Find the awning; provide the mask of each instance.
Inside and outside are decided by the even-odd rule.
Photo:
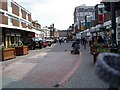
[[[111,25],[111,20],[105,22],[104,21],[103,26],[105,26]]]

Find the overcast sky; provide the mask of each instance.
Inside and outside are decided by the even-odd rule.
[[[46,26],[50,26],[50,24],[54,23],[55,27],[56,28],[60,30],[66,30],[71,24],[72,26],[73,20],[73,16],[74,8],[77,6],[81,6],[79,5],[86,4],[88,6],[95,6],[95,5],[100,3],[101,0],[17,0],[19,4],[25,8],[32,13],[32,19],[34,20],[38,20],[38,21],[41,25],[42,27]]]

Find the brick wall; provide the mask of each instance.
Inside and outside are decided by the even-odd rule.
[[[19,16],[19,7],[13,3],[12,4],[12,13],[18,16]]]
[[[0,9],[2,9],[2,2],[0,0]]]
[[[22,14],[22,18],[26,19],[26,13],[23,9],[21,10]]]
[[[22,22],[22,28],[26,28],[26,23]]]
[[[0,24],[4,24],[8,25],[8,18],[9,17],[5,16],[0,15]]]
[[[8,11],[7,7],[8,9],[6,0],[3,1],[5,2],[1,1],[0,2],[0,9],[7,11]]]
[[[2,24],[2,16],[0,14],[0,24]]]
[[[19,21],[15,19],[12,19],[13,26],[19,26]]]
[[[31,15],[32,14],[28,14],[28,21],[32,22]]]

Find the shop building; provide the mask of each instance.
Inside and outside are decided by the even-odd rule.
[[[31,13],[20,5],[14,1],[12,0],[4,0],[0,1],[0,28],[2,29],[0,29],[2,32],[2,45],[3,45],[7,48],[13,45],[14,44],[19,45],[19,41],[24,41],[26,38],[35,37],[35,33],[36,32],[32,31],[32,24]]]
[[[89,15],[87,16],[92,16],[94,19],[95,15],[93,11],[94,11],[94,6],[86,6],[85,4],[83,5],[82,5],[75,7],[74,14],[74,28],[75,26],[74,31],[78,33],[79,32],[82,30],[83,30],[87,29],[85,27],[85,16]]]
[[[42,29],[41,28],[41,24],[38,24],[40,23],[36,20],[34,21],[32,21],[32,31],[36,32],[35,33],[35,37],[37,38],[41,38]]]
[[[90,30],[92,34],[92,36],[98,37],[96,36],[103,36],[101,37],[108,39],[106,40],[111,39],[111,36],[113,32],[112,30],[111,19],[112,21],[110,7],[110,2],[102,2],[102,4],[97,4],[95,7],[95,11],[96,9],[95,14],[95,20],[92,20],[91,22],[91,26]],[[120,5],[117,3],[120,3],[120,2],[117,2],[116,5],[116,18],[115,16],[116,20],[116,34],[117,44],[120,44]],[[104,6],[103,7],[99,7],[99,5],[103,5],[104,3]]]

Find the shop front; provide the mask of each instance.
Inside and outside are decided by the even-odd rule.
[[[7,48],[15,46],[20,46],[21,42],[23,42],[26,38],[30,38],[35,37],[35,33],[33,32],[31,32],[23,30],[10,28],[4,28],[6,27],[2,28],[2,46],[3,44],[4,48]]]

